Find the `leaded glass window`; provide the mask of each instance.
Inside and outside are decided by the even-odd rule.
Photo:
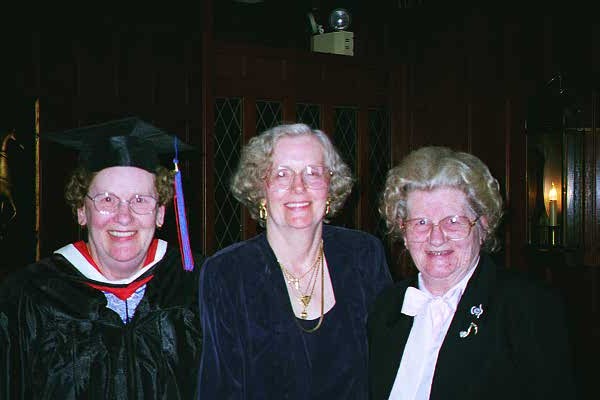
[[[319,129],[320,125],[320,106],[316,104],[297,103],[296,108],[296,114],[297,122],[304,123],[309,126],[313,129]]]
[[[271,101],[260,101],[260,100],[256,102],[256,111],[257,115],[256,124],[256,134],[259,134],[266,130],[271,128],[277,125],[281,124],[282,118],[282,106],[281,102]]]
[[[380,196],[384,188],[387,173],[391,166],[391,155],[390,151],[391,147],[389,115],[387,109],[378,108],[368,110],[368,139],[369,143],[368,154],[370,178],[369,180],[370,188],[368,196],[369,202],[372,206],[367,207],[366,212],[370,214],[371,220],[377,222],[374,226],[374,233],[381,238],[385,237],[386,228],[384,220],[379,216],[378,209]]]
[[[335,108],[335,127],[333,137],[334,144],[336,146],[345,162],[349,165],[353,173],[356,174],[356,156],[357,134],[357,108]]]
[[[231,177],[239,161],[242,137],[242,100],[238,98],[216,98],[215,105],[214,144],[215,159],[214,164],[214,179],[215,235],[217,250],[242,239],[242,211],[241,206],[231,193],[229,187]]]

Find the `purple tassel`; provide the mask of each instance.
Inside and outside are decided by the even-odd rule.
[[[175,174],[175,180],[174,184],[175,190],[175,209],[176,219],[180,249],[184,269],[191,272],[194,268],[194,263],[190,244],[185,210],[185,206],[181,173],[179,169],[177,156],[178,152],[177,145],[177,138],[175,138],[175,158],[173,159]]]

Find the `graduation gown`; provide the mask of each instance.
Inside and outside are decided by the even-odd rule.
[[[551,290],[534,281],[507,270],[498,269],[488,255],[482,253],[479,264],[465,289],[439,352],[431,389],[430,399],[512,399],[576,399],[564,307],[558,296]],[[417,287],[417,277],[401,282],[383,292],[376,301],[368,323],[370,354],[369,368],[371,400],[388,399],[393,385],[414,318],[401,313],[405,293],[408,286]],[[463,337],[472,323],[476,325],[467,336]]]
[[[323,229],[324,252],[327,262],[336,300],[334,307],[326,313],[321,328],[313,333],[304,333],[297,323],[306,322],[305,328],[314,327],[317,321],[299,321],[295,317],[280,267],[264,233],[244,242],[235,244],[208,258],[202,268],[200,290],[200,305],[204,336],[198,399],[288,399],[292,400],[341,399],[368,399],[366,322],[368,310],[381,288],[392,284],[381,242],[371,235],[358,231],[325,225]]]
[[[0,290],[0,399],[15,399],[190,399],[194,397],[201,346],[201,332],[197,306],[197,272],[187,272],[183,270],[178,249],[172,249],[145,274],[153,272],[154,276],[147,284],[145,293],[130,323],[124,324],[118,314],[106,307],[107,300],[102,292],[87,285],[85,277],[61,255],[57,254],[25,268],[4,281]]]

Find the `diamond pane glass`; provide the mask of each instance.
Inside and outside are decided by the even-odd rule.
[[[269,101],[257,101],[256,104],[257,119],[256,126],[256,134],[258,134],[277,125],[281,124],[282,118],[282,106],[281,102]]]
[[[229,191],[229,181],[239,161],[242,138],[242,102],[240,98],[216,98],[215,105],[214,139],[215,155],[214,167],[215,189],[214,195],[215,215],[215,231],[217,250],[242,239],[242,213],[241,206]]]
[[[378,209],[379,197],[384,188],[387,173],[391,166],[391,155],[390,151],[391,147],[389,115],[387,109],[371,109],[368,113],[368,138],[369,142],[368,155],[370,176],[369,183],[370,181],[368,197],[370,204],[375,205],[367,208],[366,212],[370,214],[371,220],[376,222],[374,234],[383,239],[385,235],[386,229],[385,223],[378,213]]]
[[[298,122],[304,123],[309,126],[313,129],[319,129],[320,125],[320,106],[316,104],[312,104],[298,103],[296,106],[296,117]]]
[[[357,176],[357,108],[334,108],[335,122],[335,126],[333,134],[333,142],[343,159],[348,165],[351,170],[353,175]],[[336,217],[335,224],[353,228],[357,228],[356,219],[356,212],[358,203],[360,187],[355,186],[345,204],[344,208],[338,218]]]
[[[349,166],[354,174],[356,174],[356,158],[357,130],[357,108],[335,108],[335,127],[333,137],[334,143],[344,160]]]

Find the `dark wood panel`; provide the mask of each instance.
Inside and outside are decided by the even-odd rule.
[[[225,49],[216,49],[214,56],[214,64],[213,64],[215,79],[224,81],[231,80],[238,82],[243,79],[246,73],[246,55],[235,52],[229,51]]]
[[[593,101],[593,109],[594,111],[591,131],[585,135],[584,157],[585,161],[584,166],[584,210],[585,214],[583,231],[585,251],[584,256],[584,263],[591,266],[600,267],[600,161],[600,101],[599,92],[595,91]]]
[[[247,71],[244,77],[247,80],[253,82],[258,86],[267,85],[268,88],[275,87],[287,86],[288,84],[284,73],[286,60],[274,55],[272,56],[264,56],[258,55],[255,57],[247,57]]]
[[[42,127],[41,134],[130,115],[137,115],[174,133],[198,147],[198,157],[193,160],[182,160],[190,230],[195,233],[192,237],[193,245],[201,250],[204,231],[202,190],[193,190],[202,175],[202,110],[200,96],[189,96],[192,91],[201,88],[198,68],[190,55],[200,50],[200,43],[186,32],[146,34],[132,29],[93,34],[89,32],[70,38],[58,34],[49,36],[53,39],[59,37],[66,39],[58,44],[48,41],[44,35],[33,59],[43,60],[37,92],[48,94],[41,101]],[[42,199],[41,230],[42,256],[65,244],[83,237],[70,212],[66,207],[62,194],[66,177],[74,162],[57,163],[52,160],[68,160],[62,149],[45,145],[42,150]],[[176,242],[177,238],[174,228],[174,217],[170,214],[160,236]],[[56,226],[64,227],[57,231]]]
[[[211,204],[211,199],[214,199],[214,146],[214,107],[215,101],[214,97],[215,73],[215,50],[213,33],[214,29],[213,8],[213,1],[203,1],[201,5],[201,24],[203,28],[199,41],[193,40],[187,47],[187,51],[190,56],[190,68],[197,72],[192,77],[189,96],[192,104],[199,103],[198,112],[202,117],[197,123],[201,128],[200,135],[194,143],[202,143],[203,153],[202,172],[195,175],[194,184],[201,200],[197,206],[202,207],[202,214],[203,218],[199,219],[201,230],[204,234],[202,238],[195,240],[200,240],[202,244],[201,248],[205,254],[213,254],[216,240],[214,231],[215,211]],[[195,53],[198,58],[197,62],[193,62]]]
[[[313,59],[301,57],[296,59],[295,62],[289,63],[288,69],[290,81],[295,82],[294,87],[295,95],[299,102],[310,102],[315,96],[315,86],[323,84],[324,76],[323,64],[319,62],[315,62]],[[323,95],[322,91],[318,91]]]
[[[241,95],[250,93],[260,98],[283,98],[291,95],[300,101],[328,103],[340,105],[354,104],[365,101],[370,104],[379,105],[386,103],[388,94],[387,88],[390,71],[394,65],[385,60],[369,60],[360,58],[298,51],[287,49],[271,49],[259,47],[247,47],[218,42],[216,51],[215,66],[217,80],[216,85],[217,96]]]

